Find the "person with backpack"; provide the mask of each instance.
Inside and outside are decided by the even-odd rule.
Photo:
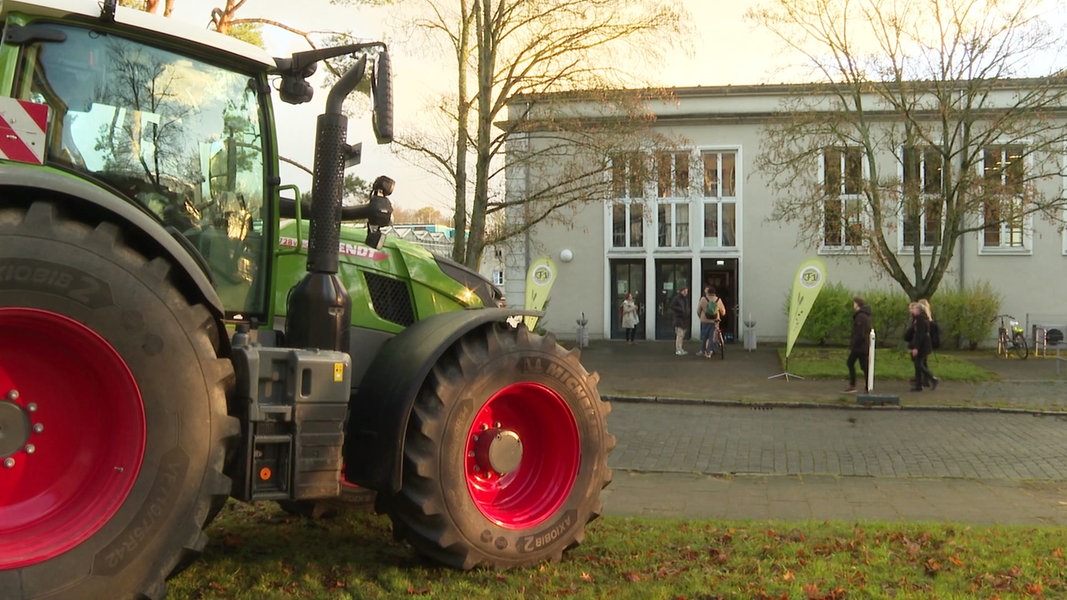
[[[927,299],[923,298],[918,300],[930,322],[930,332],[932,348],[936,350],[939,349],[941,344],[939,327],[932,314],[932,307],[930,303]]]
[[[715,335],[722,318],[726,313],[726,309],[722,301],[717,295],[714,286],[708,286],[703,289],[703,294],[698,303],[698,316],[700,324],[700,350],[697,355],[709,358],[713,358],[718,336]]]
[[[918,302],[911,302],[909,306],[912,322],[911,326],[905,336],[911,353],[915,371],[915,376],[910,390],[914,392],[922,391],[925,383],[929,383],[931,390],[936,390],[940,380],[930,370],[927,364],[927,358],[933,348],[930,333],[930,320],[923,306]]]

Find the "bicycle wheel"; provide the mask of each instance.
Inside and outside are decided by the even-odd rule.
[[[1012,340],[1011,348],[1014,356],[1020,359],[1026,359],[1028,355],[1028,347],[1024,335],[1020,333],[1014,333]]]
[[[1011,344],[1005,330],[1001,329],[998,335],[998,343],[996,352],[998,357],[1006,358]]]
[[[725,356],[725,342],[724,337],[721,330],[716,330],[716,335],[718,344],[719,352],[719,356],[720,360],[724,360]]]

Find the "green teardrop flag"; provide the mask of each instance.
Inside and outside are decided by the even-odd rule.
[[[819,258],[811,258],[801,263],[797,270],[793,285],[789,308],[787,339],[785,355],[788,357],[813,304],[823,285],[826,277],[826,271],[824,263]]]
[[[525,300],[525,306],[526,310],[541,311],[545,306],[556,277],[556,267],[549,257],[545,256],[537,259],[531,263],[527,276]],[[528,329],[533,331],[539,318],[535,316],[525,316],[524,322]]]

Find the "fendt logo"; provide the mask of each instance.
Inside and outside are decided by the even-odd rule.
[[[376,250],[366,245],[340,241],[338,251],[340,255],[362,258],[378,261],[384,260],[390,257],[388,253]],[[283,236],[279,238],[279,247],[297,248],[297,242],[296,238]],[[302,250],[307,251],[309,246],[308,239],[303,239],[301,244]]]
[[[47,105],[0,96],[0,158],[32,164],[43,164],[45,150],[46,132],[49,110]]]

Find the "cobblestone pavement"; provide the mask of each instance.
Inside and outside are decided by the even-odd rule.
[[[711,474],[827,475],[854,477],[961,478],[1017,481],[1028,480],[1067,481],[1067,415],[984,412],[882,409],[864,410],[829,408],[760,408],[707,405],[615,402],[608,425],[618,443],[608,462],[614,468],[639,471]]]
[[[900,407],[859,407],[854,396],[842,394],[843,380],[803,380],[772,377],[784,371],[774,347],[746,352],[732,344],[724,361],[674,356],[670,342],[642,342],[635,346],[603,341],[582,350],[585,368],[599,373],[601,394],[614,403],[607,423],[618,444],[608,460],[615,472],[614,481],[603,493],[606,514],[691,518],[782,520],[896,520],[1067,526],[1067,368],[1058,373],[1055,360],[1010,361],[974,353],[967,358],[998,375],[998,380],[979,384],[943,382],[937,391],[909,395],[906,382],[876,382],[876,394],[900,397]]]

